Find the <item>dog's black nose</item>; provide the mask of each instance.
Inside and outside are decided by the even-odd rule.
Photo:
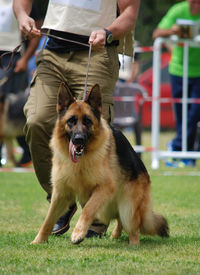
[[[76,145],[84,145],[85,141],[85,138],[83,134],[76,134],[73,139],[73,144]]]

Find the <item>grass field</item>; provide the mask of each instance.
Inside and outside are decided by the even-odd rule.
[[[48,208],[48,203],[45,199],[45,194],[37,182],[34,173],[8,173],[0,172],[0,215],[1,219],[0,226],[0,274],[96,274],[160,274],[181,275],[200,274],[200,177],[196,175],[199,171],[200,166],[198,160],[197,167],[190,169],[172,169],[166,168],[161,162],[161,169],[154,171],[150,169],[150,158],[148,153],[144,153],[143,159],[149,171],[152,181],[152,191],[155,211],[163,214],[169,221],[171,236],[167,239],[163,239],[156,237],[141,236],[140,246],[136,247],[128,247],[128,236],[124,232],[120,239],[116,240],[110,240],[109,237],[114,226],[114,221],[110,226],[106,235],[100,239],[87,239],[79,245],[72,245],[70,241],[70,235],[80,213],[80,208],[73,218],[69,232],[61,237],[50,237],[47,244],[32,246],[28,245],[32,241],[44,219]],[[146,134],[145,139],[149,140]]]

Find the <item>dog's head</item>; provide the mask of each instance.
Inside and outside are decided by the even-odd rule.
[[[99,127],[101,120],[102,102],[100,88],[98,84],[95,85],[88,94],[85,100],[75,100],[75,99],[67,86],[63,83],[62,83],[58,92],[58,96],[57,109],[59,124],[62,130],[62,136],[68,139],[69,143],[69,153],[70,157],[73,162],[78,162],[78,158],[84,154],[87,145],[89,141],[94,137],[95,133]]]

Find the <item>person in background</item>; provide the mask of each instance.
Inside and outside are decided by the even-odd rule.
[[[135,50],[134,49],[133,51],[133,55],[132,57],[130,56],[124,55],[119,54],[120,67],[119,72],[119,80],[122,82],[132,83],[137,81],[137,78],[139,74],[140,70],[140,54],[135,52]],[[133,49],[139,46],[139,42],[135,40],[134,39],[133,48]]]
[[[178,19],[183,19],[195,21],[200,20],[200,0],[189,0],[178,3],[171,7],[167,13],[162,19],[158,26],[153,33],[153,39],[156,39],[158,37],[165,37],[173,35],[181,36],[181,31],[180,27],[176,23]],[[171,81],[172,93],[173,98],[182,98],[183,76],[183,48],[180,44],[173,47],[172,53],[172,57],[169,65],[170,81]],[[189,50],[188,79],[188,98],[200,98],[200,47],[190,47]],[[187,145],[188,151],[193,151],[196,133],[197,126],[197,122],[200,121],[200,108],[199,104],[188,104],[187,131]],[[182,104],[178,103],[175,103],[174,106],[176,122],[176,136],[168,145],[168,149],[174,151],[181,151],[182,145]],[[181,161],[177,161],[173,159],[166,162],[167,166],[177,167],[195,166],[195,159],[182,159]]]
[[[119,69],[118,52],[118,46],[132,54],[132,36],[131,32],[135,27],[140,1],[138,0],[108,0],[80,1],[69,0],[69,1],[54,0],[49,3],[44,23],[42,28],[48,30],[50,34],[70,40],[80,42],[86,45],[92,44],[92,50],[90,66],[87,85],[89,90],[97,83],[100,85],[103,99],[103,117],[110,123],[112,123],[113,115],[113,92],[118,76]],[[51,182],[50,178],[51,168],[51,152],[49,146],[49,142],[56,119],[56,114],[57,92],[61,82],[65,82],[68,86],[76,98],[81,98],[85,84],[86,70],[88,62],[88,47],[78,44],[57,39],[50,37],[46,46],[37,56],[36,62],[37,68],[31,83],[31,92],[25,110],[27,121],[25,129],[26,133],[26,137],[30,147],[33,162],[37,177],[41,185],[47,193],[47,198],[50,202],[51,196]],[[21,30],[24,34],[29,36],[40,35],[34,21],[29,15],[33,1],[29,0],[14,0],[14,10]],[[68,212],[61,217],[55,225],[52,233],[58,235],[65,233],[69,228],[69,222],[76,210],[76,205],[72,205]],[[107,227],[99,221],[94,221],[86,237],[99,236],[106,231]]]
[[[28,79],[27,70],[28,62],[31,57],[34,53],[38,45],[40,39],[41,38],[37,37],[29,42],[27,41],[24,46],[23,52],[19,51],[15,53],[11,66],[7,70],[6,68],[10,61],[11,55],[5,55],[1,58],[0,77],[0,85],[1,96],[5,97],[12,93],[16,94],[26,89],[28,85]],[[21,40],[21,36],[16,18],[15,18],[12,7],[14,1],[10,0],[0,0],[0,56],[10,51],[11,53],[15,47],[20,44]],[[18,136],[17,139],[18,143],[23,150],[22,156],[17,165],[23,167],[30,165],[31,161],[31,157],[29,149],[24,136]],[[40,27],[42,22],[41,19],[40,14],[35,5],[34,5],[30,16],[34,18],[38,27]],[[0,166],[1,164],[1,156],[2,142],[0,145]]]
[[[131,64],[130,75],[127,79],[126,82],[128,83],[132,83],[137,81],[137,78],[140,72],[140,60],[139,53],[135,53],[134,55],[134,59]]]

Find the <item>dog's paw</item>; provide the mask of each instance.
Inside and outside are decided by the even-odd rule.
[[[41,243],[34,240],[29,244],[32,245],[40,244]]]
[[[41,244],[47,242],[48,240],[48,238],[44,237],[46,238],[39,237],[41,236],[36,236],[35,239],[29,244],[32,245]]]
[[[77,244],[81,243],[84,239],[85,238],[85,234],[83,232],[76,230],[74,230],[71,236],[71,241],[73,244]]]
[[[138,246],[139,244],[139,240],[140,242],[139,237],[139,233],[138,232],[133,235],[129,235],[129,245],[132,246]]]
[[[121,230],[116,231],[118,230],[113,230],[112,235],[111,233],[110,239],[118,239],[121,235]]]
[[[119,236],[112,233],[110,237],[111,241],[113,239],[115,239],[119,238]]]
[[[110,239],[116,239],[120,237],[122,232],[122,228],[120,227],[116,226],[113,231],[110,237]]]

